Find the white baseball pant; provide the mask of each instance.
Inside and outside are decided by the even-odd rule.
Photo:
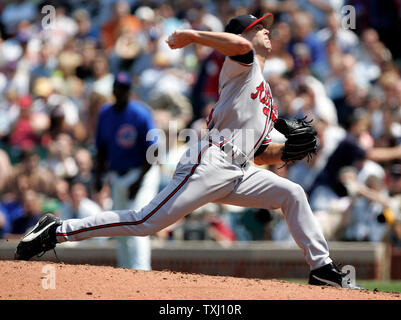
[[[249,164],[244,167],[234,163],[231,158],[217,146],[205,140],[201,140],[198,144],[191,146],[180,160],[172,180],[151,202],[140,210],[125,210],[104,212],[84,219],[66,220],[56,229],[58,242],[71,241],[78,241],[93,237],[108,236],[144,236],[152,234],[170,225],[199,207],[209,202],[215,202],[255,208],[274,209],[281,208],[293,238],[303,251],[307,262],[312,270],[331,262],[327,244],[320,227],[308,203],[304,190],[298,185],[267,170],[255,167]],[[187,161],[193,158],[196,153],[195,161]]]

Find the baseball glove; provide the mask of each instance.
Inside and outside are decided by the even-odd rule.
[[[273,127],[287,138],[281,159],[285,164],[299,160],[307,157],[309,161],[315,153],[316,154],[318,146],[317,131],[309,124],[314,120],[306,121],[306,117],[300,119],[288,120],[281,118],[277,119]]]

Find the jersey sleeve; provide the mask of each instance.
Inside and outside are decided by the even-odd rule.
[[[254,154],[254,158],[255,157],[264,152],[271,142],[273,140],[270,137],[266,136],[263,140],[261,145],[259,147]]]
[[[229,81],[237,77],[246,73],[251,74],[252,70],[252,66],[254,65],[254,54],[251,50],[250,53],[241,56],[227,57],[224,62],[220,75],[219,84],[221,88]],[[251,62],[250,57],[252,60]],[[249,62],[251,63],[244,63]]]
[[[254,53],[253,50],[252,50],[247,53],[243,55],[231,56],[229,57],[230,59],[242,64],[247,65],[251,65],[253,62],[254,57]]]

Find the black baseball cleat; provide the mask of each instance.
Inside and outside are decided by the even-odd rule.
[[[341,287],[342,288],[363,290],[364,288],[352,282],[350,278],[347,278],[347,274],[339,270],[332,262],[322,267],[311,271],[310,273],[309,280],[308,284],[312,285],[327,286]]]
[[[31,258],[47,251],[55,248],[57,242],[55,233],[56,229],[61,223],[60,219],[51,214],[45,214],[32,229],[27,232],[23,237],[17,247],[14,257],[15,260],[30,260]]]

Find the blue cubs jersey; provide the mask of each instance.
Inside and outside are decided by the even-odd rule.
[[[99,114],[96,135],[96,148],[105,148],[107,152],[107,158],[110,170],[117,171],[123,171],[142,166],[146,160],[146,152],[148,147],[157,142],[155,138],[153,141],[147,141],[146,136],[149,130],[154,129],[155,127],[151,111],[147,106],[137,101],[130,101],[128,105],[124,110],[120,111],[115,110],[112,105],[107,105],[102,108]]]

